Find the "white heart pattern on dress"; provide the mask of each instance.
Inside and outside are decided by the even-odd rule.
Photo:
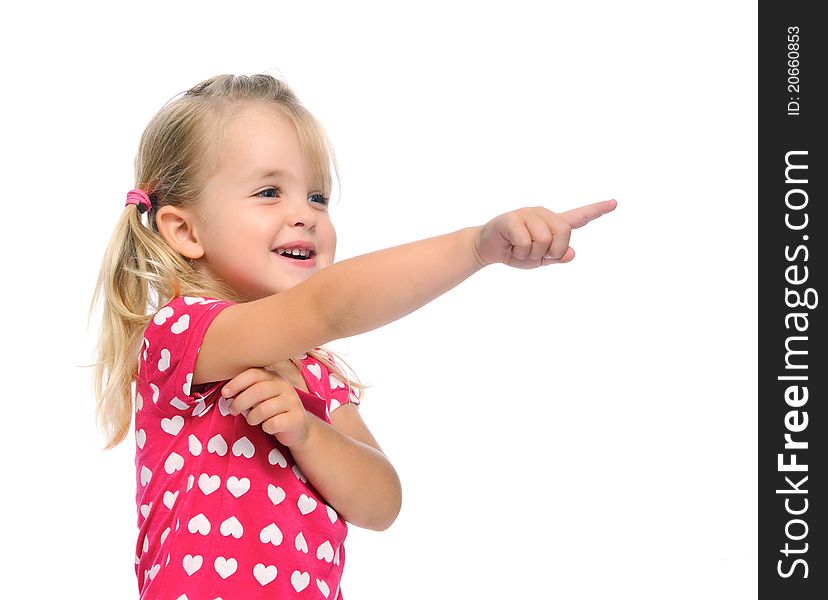
[[[300,531],[297,535],[295,539],[295,546],[296,550],[308,554],[308,548],[307,543],[304,537],[302,532]]]
[[[300,469],[299,469],[298,465],[293,465],[292,470],[295,476],[303,483],[307,483],[307,480]]]
[[[162,418],[161,422],[161,426],[162,430],[171,435],[176,435],[180,432],[184,425],[184,418],[181,416],[175,416],[171,418]]]
[[[171,332],[174,334],[179,334],[185,331],[189,326],[190,322],[190,318],[189,314],[183,314],[171,327]]]
[[[146,440],[146,433],[144,429],[141,429],[136,432],[136,443],[139,448],[143,450]]]
[[[254,576],[259,583],[264,586],[274,580],[277,575],[277,567],[274,565],[270,565],[266,566],[261,563],[257,563],[254,567],[253,572]]]
[[[171,355],[168,349],[165,348],[161,350],[161,357],[158,362],[157,366],[159,371],[165,371],[170,365]]]
[[[336,389],[340,387],[346,387],[344,382],[334,374],[329,374],[329,382],[331,390]]]
[[[191,434],[188,437],[188,446],[189,450],[192,455],[197,456],[201,454],[203,448],[201,443],[195,435]]]
[[[226,486],[228,490],[235,498],[238,498],[245,494],[250,488],[250,480],[247,478],[243,478],[239,479],[234,476],[232,476],[227,479]]]
[[[224,456],[227,452],[227,443],[220,434],[217,434],[208,441],[208,453],[215,453],[220,456]]]
[[[155,384],[151,383],[150,382],[150,386],[152,390],[152,399],[154,403],[157,403],[159,396],[159,389]]]
[[[184,460],[183,457],[175,452],[171,452],[171,453],[166,460],[164,465],[166,473],[171,474],[182,469],[184,464]]]
[[[190,396],[191,394],[190,393],[192,381],[192,373],[188,373],[186,376],[184,386],[183,384],[182,389],[183,391],[186,396]]]
[[[236,441],[233,445],[232,450],[234,456],[238,456],[242,455],[246,458],[250,458],[254,456],[255,450],[251,441],[245,436],[243,436]]]
[[[163,503],[167,508],[171,510],[176,500],[179,493],[178,491],[173,492],[169,491],[165,491],[163,498]]]
[[[192,487],[194,483],[194,477],[191,473],[188,478],[187,490],[185,491],[189,492],[189,491]]]
[[[323,595],[327,598],[329,597],[330,591],[329,587],[325,581],[323,580],[316,579],[316,583],[318,588]]]
[[[201,568],[203,563],[203,557],[199,555],[192,556],[194,555],[186,554],[183,559],[183,567],[185,571],[190,576]]]
[[[200,297],[196,297],[184,296],[183,298],[185,303],[189,306],[204,301],[204,298]]]
[[[145,466],[142,467],[140,474],[140,479],[142,486],[146,486],[146,485],[150,480],[152,476],[152,472]]]
[[[180,410],[186,410],[190,407],[187,403],[179,399],[175,396],[170,402],[172,406]]]
[[[160,564],[155,564],[149,571],[148,575],[150,580],[154,579],[160,569]]]
[[[203,472],[199,477],[198,482],[198,486],[206,496],[214,492],[219,488],[221,479],[220,479],[219,475],[210,476]]]
[[[163,325],[169,317],[173,316],[174,311],[170,306],[166,306],[159,310],[153,318],[153,322],[157,325]]]
[[[334,553],[332,546],[329,541],[326,541],[318,547],[316,555],[318,559],[323,560],[327,562],[332,562]]]
[[[283,540],[283,534],[275,523],[271,523],[262,529],[260,533],[260,541],[263,543],[270,543],[275,546],[279,546]]]
[[[273,448],[268,456],[268,460],[271,465],[275,465],[278,464],[281,468],[286,468],[287,462],[283,454],[277,448]]]
[[[313,363],[308,365],[307,364],[307,368],[317,379],[321,379],[321,366],[317,363]]]
[[[160,542],[162,546],[163,545],[165,540],[166,539],[170,532],[170,527],[167,527],[162,534],[160,538]],[[169,560],[169,556],[168,554],[168,559],[166,564],[168,564]]]
[[[223,536],[231,536],[237,539],[241,538],[243,534],[243,527],[242,525],[235,516],[231,516],[223,522],[220,527],[220,531]]]
[[[204,536],[208,535],[211,529],[211,525],[209,521],[202,512],[189,520],[188,529],[192,534],[197,532]]]
[[[279,486],[275,486],[272,484],[268,484],[268,496],[273,504],[274,506],[279,504],[285,499],[286,495],[283,489]]]
[[[300,572],[297,570],[292,573],[291,578],[291,582],[294,588],[297,592],[301,592],[303,590],[308,586],[310,579],[309,573],[305,572]]]
[[[223,556],[218,556],[214,562],[214,567],[216,571],[224,580],[236,572],[238,565],[236,559],[230,558],[225,559]]]
[[[335,510],[331,507],[327,505],[326,504],[326,508],[328,516],[328,517],[332,525],[337,519],[337,514]]]
[[[317,506],[317,501],[313,498],[309,497],[303,493],[298,500],[297,504],[300,511],[302,515],[306,515],[313,511]]]
[[[230,415],[229,406],[232,400],[233,399],[229,398],[221,397],[218,401],[219,410],[224,417]]]
[[[140,510],[141,514],[145,519],[147,517],[152,507],[152,502],[150,502],[150,503],[142,505],[141,504]]]
[[[136,413],[142,409],[143,407],[143,399],[140,393],[136,393],[135,406],[135,411]]]

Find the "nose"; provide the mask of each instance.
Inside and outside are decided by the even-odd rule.
[[[291,202],[287,219],[290,224],[295,227],[303,226],[313,230],[316,224],[316,217],[314,214],[313,208],[309,205],[309,201],[305,198],[301,197]]]

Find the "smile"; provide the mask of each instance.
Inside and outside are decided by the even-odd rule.
[[[281,254],[275,250],[271,252],[282,260],[297,267],[304,268],[310,268],[316,266],[316,253],[310,252],[306,257],[302,254]]]

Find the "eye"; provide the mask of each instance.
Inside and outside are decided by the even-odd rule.
[[[324,206],[327,206],[329,202],[329,198],[320,193],[310,195],[309,198],[310,200],[316,199],[316,203],[320,204]]]
[[[273,195],[262,195],[267,192],[271,192],[278,193],[281,191],[279,189],[274,187],[270,187],[263,190],[257,193],[256,196],[268,198],[274,198],[277,196]]]

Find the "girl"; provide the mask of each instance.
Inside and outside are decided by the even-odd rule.
[[[328,210],[333,154],[324,130],[285,84],[267,75],[242,76],[220,75],[200,83],[161,109],[143,132],[136,160],[136,189],[132,190],[105,256],[95,292],[104,302],[95,376],[99,418],[112,448],[125,438],[134,414],[138,534],[135,563],[141,599],[343,598],[339,585],[345,560],[346,522],[379,531],[391,526],[401,507],[400,479],[357,411],[364,387],[323,344],[380,327],[419,308],[489,264],[498,262],[525,269],[573,260],[569,231],[616,208],[611,200],[557,214],[540,207],[518,209],[478,226],[334,263],[336,235]]]

